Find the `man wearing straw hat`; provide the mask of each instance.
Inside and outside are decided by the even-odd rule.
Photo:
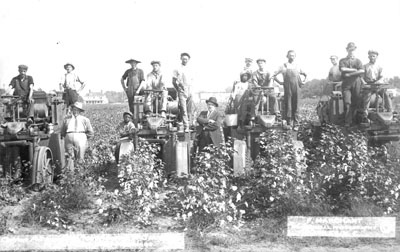
[[[129,105],[129,109],[132,114],[135,114],[134,109],[134,99],[135,95],[139,94],[140,91],[145,80],[143,70],[138,68],[137,65],[140,61],[134,59],[130,59],[124,62],[127,63],[131,65],[130,69],[126,70],[121,79],[121,84],[123,88],[127,95]]]
[[[197,129],[199,151],[201,151],[208,145],[212,144],[218,147],[224,141],[223,138],[222,127],[223,117],[217,109],[218,105],[217,99],[214,97],[210,97],[206,102],[208,111],[202,111],[197,118],[197,122],[199,123],[198,130]]]
[[[65,149],[69,156],[76,160],[83,160],[85,152],[87,148],[87,139],[93,137],[94,133],[92,126],[89,119],[81,114],[84,110],[81,102],[76,102],[71,105],[71,114],[65,118],[61,127],[61,137],[65,139]]]
[[[80,96],[81,91],[84,89],[85,85],[84,81],[81,80],[81,79],[74,70],[76,70],[75,69],[74,65],[70,63],[66,63],[63,68],[67,71],[66,72],[62,77],[59,85],[61,91],[64,87],[64,92],[63,99],[68,109],[72,104],[73,104],[78,101],[83,101],[83,100]]]

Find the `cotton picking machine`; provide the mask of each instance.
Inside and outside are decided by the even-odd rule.
[[[55,94],[47,94],[42,91],[33,91],[33,98],[34,102],[28,106],[33,106],[34,114],[33,118],[28,116],[28,109],[23,100],[19,96],[5,95],[1,96],[0,118],[3,119],[0,129],[0,176],[10,176],[14,178],[22,178],[30,184],[41,183],[52,183],[55,175],[55,169],[61,169],[65,164],[64,153],[64,143],[60,136],[60,132],[61,124],[65,114],[64,102],[61,97],[63,93]]]
[[[224,132],[225,136],[229,136],[233,139],[235,152],[233,159],[233,166],[235,174],[242,174],[249,168],[260,152],[259,140],[261,133],[265,132],[269,130],[274,130],[280,132],[284,131],[290,133],[294,142],[294,148],[296,149],[303,148],[303,144],[301,141],[297,141],[297,131],[293,130],[291,126],[284,120],[282,120],[279,116],[270,114],[269,106],[273,106],[270,102],[270,95],[273,95],[278,100],[279,110],[283,114],[283,94],[273,87],[254,87],[247,91],[247,94],[244,94],[241,100],[241,109],[245,114],[240,116],[244,118],[243,126],[238,126],[238,113],[228,114],[225,115],[224,126]]]
[[[138,143],[138,138],[142,138],[149,142],[158,144],[161,148],[159,155],[165,164],[165,169],[168,174],[184,175],[189,173],[191,164],[191,157],[195,150],[195,131],[185,132],[183,129],[183,124],[178,121],[181,121],[176,90],[173,88],[168,88],[168,98],[166,115],[162,116],[160,112],[160,101],[163,91],[149,90],[144,90],[144,96],[135,96],[134,107],[133,120],[138,129],[135,139],[135,147]],[[151,106],[150,107],[151,110],[150,114],[146,114],[144,110],[145,106],[145,98],[148,94],[153,97]]]
[[[368,133],[367,134],[370,145],[387,145],[389,153],[395,151],[399,152],[400,134],[400,115],[396,112],[390,111],[386,111],[386,106],[384,97],[386,94],[387,88],[390,84],[368,84],[361,91],[361,96],[367,88],[371,93],[370,105],[368,109],[368,120],[362,120],[362,111],[358,111],[354,113],[353,120],[357,125],[352,128]],[[336,86],[336,90],[332,91],[331,95],[322,97],[317,107],[317,111],[319,118],[319,122],[314,122],[314,126],[318,127],[325,123],[331,123],[337,125],[344,125],[344,105],[342,93],[339,89],[338,83],[332,83]]]

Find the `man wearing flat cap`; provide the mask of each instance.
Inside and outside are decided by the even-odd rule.
[[[382,67],[376,63],[377,58],[379,54],[376,50],[369,50],[368,53],[369,63],[364,65],[364,73],[362,76],[363,85],[362,96],[362,102],[363,122],[369,122],[368,117],[368,109],[370,105],[371,96],[372,92],[370,84],[383,84]],[[377,96],[378,94],[383,98],[385,107],[384,107],[388,112],[392,112],[392,101],[386,91],[382,88],[376,91]]]
[[[23,103],[23,108],[28,118],[29,117],[31,121],[33,117],[34,115],[34,104],[33,106],[34,101],[32,97],[33,95],[33,88],[34,84],[32,76],[26,75],[28,68],[26,65],[19,65],[18,68],[19,75],[13,78],[10,83],[9,85],[14,96],[18,96],[22,99]]]
[[[199,115],[197,119],[199,125],[197,129],[197,135],[199,151],[201,151],[208,145],[212,144],[218,147],[224,141],[222,127],[223,117],[217,109],[218,105],[217,99],[214,97],[210,97],[206,102],[208,111],[202,111]]]
[[[134,99],[135,95],[139,94],[145,80],[144,77],[144,73],[142,69],[137,68],[137,64],[142,62],[134,59],[130,59],[125,62],[131,65],[130,69],[126,70],[121,79],[121,84],[123,88],[127,95],[128,100],[129,108],[132,114],[135,114],[134,107]]]
[[[353,42],[349,42],[346,48],[348,54],[346,58],[342,58],[339,62],[339,68],[342,74],[342,92],[344,104],[345,123],[345,127],[348,127],[352,125],[353,114],[357,112],[360,107],[360,100],[361,87],[362,83],[360,78],[364,73],[364,68],[361,60],[357,59],[354,52],[357,47]]]
[[[74,65],[70,63],[66,63],[63,68],[67,71],[66,72],[61,78],[59,86],[60,86],[60,90],[64,89],[64,92],[63,99],[68,109],[72,104],[73,104],[78,101],[83,101],[83,99],[80,95],[85,86],[85,84],[78,75],[75,71],[75,69]]]
[[[335,89],[335,87],[337,87],[341,85],[341,74],[338,63],[338,56],[334,55],[330,56],[330,58],[332,65],[332,66],[329,71],[328,76],[327,78],[328,82],[326,86],[323,91],[323,94],[326,95],[330,95]]]
[[[191,87],[193,79],[190,72],[188,68],[188,63],[190,59],[190,55],[187,53],[181,53],[181,64],[178,68],[173,71],[172,83],[175,89],[177,90],[179,102],[180,112],[184,126],[185,132],[189,132],[190,123],[189,123],[192,119],[194,111],[194,104],[192,100]]]
[[[269,71],[265,69],[265,65],[266,61],[265,59],[257,59],[257,63],[258,67],[257,71],[253,72],[252,82],[254,87],[266,87],[273,88],[273,86],[271,82],[271,75]],[[269,98],[269,105],[268,103],[269,111],[268,111],[271,115],[275,115],[280,116],[278,101],[276,98],[275,94],[272,92],[266,92],[265,96]],[[256,106],[256,109],[259,109],[259,106],[262,104],[261,99],[265,99],[262,97],[259,98],[259,102]]]
[[[153,112],[153,103],[158,94],[160,97],[159,96],[160,103],[159,101],[158,109],[161,110],[161,116],[164,117],[166,116],[168,92],[164,81],[165,81],[161,72],[160,68],[161,64],[160,61],[152,61],[151,64],[153,68],[152,72],[151,72],[147,75],[147,79],[146,83],[147,85],[146,89],[151,90],[158,91],[162,91],[160,94],[156,93],[151,94],[151,93],[146,94],[145,102],[146,100],[145,109],[145,113],[148,114],[152,112]],[[156,111],[157,114],[160,111]]]
[[[71,115],[66,116],[64,120],[60,130],[61,138],[65,138],[65,149],[69,156],[75,160],[80,160],[81,162],[84,158],[84,155],[87,148],[87,140],[95,135],[91,124],[89,119],[80,113],[84,112],[83,105],[81,102],[76,102],[71,105]]]

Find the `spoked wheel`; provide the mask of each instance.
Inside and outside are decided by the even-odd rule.
[[[31,184],[40,183],[45,184],[52,183],[54,177],[53,162],[52,153],[51,151],[48,147],[40,146],[35,149],[34,155],[33,166],[31,176]]]

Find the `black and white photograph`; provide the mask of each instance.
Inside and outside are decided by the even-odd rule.
[[[400,251],[400,131],[400,0],[78,0],[0,0],[0,251],[120,251],[257,252]]]

